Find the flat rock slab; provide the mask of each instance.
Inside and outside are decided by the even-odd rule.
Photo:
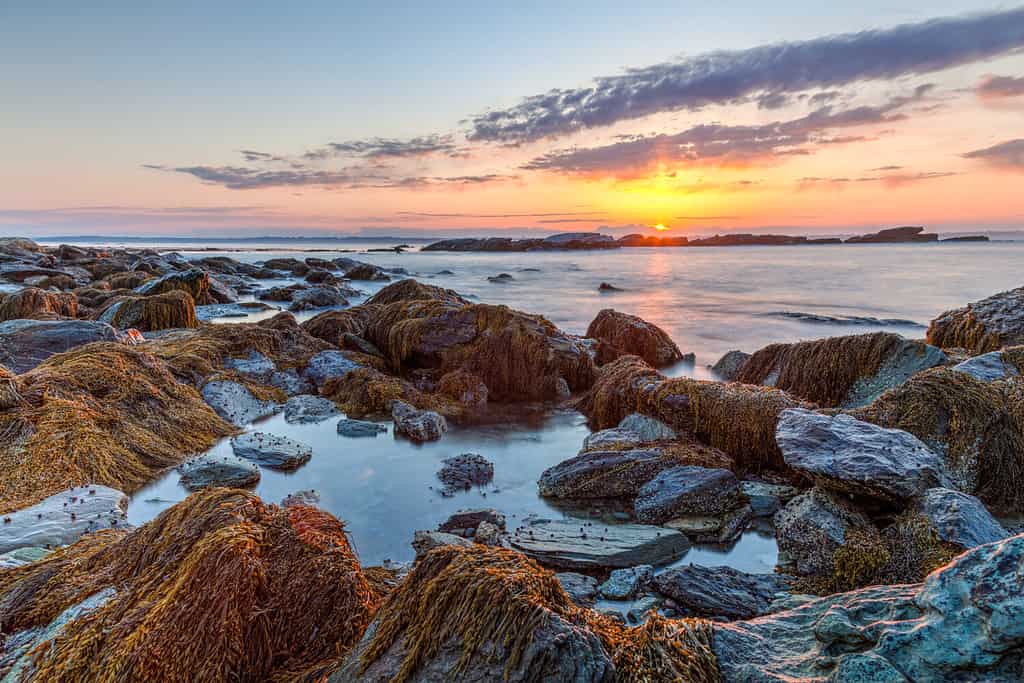
[[[260,469],[255,463],[234,455],[207,453],[191,459],[179,466],[180,482],[188,490],[197,490],[211,486],[220,486],[242,488],[253,486],[260,481]]]
[[[233,438],[231,442],[232,449],[237,456],[270,468],[287,470],[296,468],[304,464],[311,458],[312,450],[309,446],[289,438],[261,432],[250,432]]]
[[[243,385],[237,382],[225,380],[215,380],[204,385],[201,392],[203,398],[209,406],[224,419],[238,427],[246,426],[258,419],[275,414],[281,410],[282,406],[275,402],[258,399]]]
[[[966,549],[1002,540],[1010,535],[989,512],[982,502],[973,496],[953,490],[942,488],[928,489],[918,503],[918,509],[930,522],[940,540],[958,545]]]
[[[11,320],[0,323],[0,364],[6,367],[17,375],[32,369],[54,354],[61,353],[85,344],[103,341],[112,342],[125,340],[125,336],[108,324],[94,321],[74,320],[42,321],[32,320]]]
[[[953,370],[969,374],[979,380],[989,382],[1020,375],[1016,368],[1004,359],[1002,352],[995,351],[970,358],[952,367]]]
[[[337,425],[337,430],[340,435],[353,438],[370,437],[375,437],[379,434],[388,432],[386,425],[369,421],[350,419],[346,418],[339,421]]]
[[[290,398],[284,405],[284,419],[291,424],[308,424],[321,422],[332,418],[340,414],[333,402],[321,397],[309,395],[301,395]]]
[[[787,464],[794,469],[811,476],[820,487],[897,502],[901,502],[920,496],[929,488],[950,485],[940,457],[915,436],[902,430],[885,428],[842,414],[833,417],[802,409],[790,409],[781,413],[776,429],[776,440]]]
[[[678,438],[675,430],[659,420],[639,413],[633,413],[620,420],[618,428],[636,433],[643,442],[647,442],[663,440],[673,440]]]
[[[692,616],[719,617],[730,619],[752,618],[766,612],[778,593],[786,591],[790,582],[778,574],[753,574],[739,571],[729,567],[706,567],[695,564],[669,570],[655,577],[654,581],[658,591],[671,598]]]
[[[696,466],[676,466],[662,471],[643,486],[634,502],[634,508],[638,520],[645,523],[659,524],[682,515],[718,515],[740,506],[739,481],[731,471],[719,468],[707,468]]]
[[[0,528],[0,554],[21,548],[40,547],[55,547],[74,543],[84,534],[108,528],[131,528],[126,519],[128,497],[118,490],[99,485],[92,485],[72,488],[53,495],[30,507],[4,515]]]
[[[232,358],[225,360],[224,364],[226,369],[233,370],[243,375],[257,379],[265,380],[276,370],[276,366],[273,360],[258,351],[252,350],[247,358]]]
[[[646,483],[672,464],[659,449],[618,450],[587,452],[564,461],[544,471],[537,482],[541,496],[574,499],[633,498]]]
[[[512,547],[546,565],[569,569],[622,568],[645,564],[660,566],[679,559],[689,550],[690,543],[686,536],[678,531],[649,525],[629,524],[614,525],[590,524],[584,520],[539,520],[517,529],[510,539]]]
[[[304,372],[305,376],[318,388],[331,378],[343,377],[352,371],[363,366],[346,357],[341,351],[327,350],[317,354],[310,359]]]

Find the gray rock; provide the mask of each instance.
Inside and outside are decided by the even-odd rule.
[[[627,448],[639,446],[641,442],[640,436],[635,432],[617,427],[594,432],[586,436],[581,449],[581,453],[614,449]]]
[[[613,570],[606,581],[601,584],[598,589],[603,598],[613,600],[628,600],[636,597],[645,590],[654,577],[653,567],[649,565],[640,565],[638,566]]]
[[[224,364],[226,369],[234,371],[242,375],[258,380],[266,380],[277,370],[273,360],[256,350],[251,350],[247,358],[232,358],[225,360]]]
[[[720,617],[731,619],[750,618],[765,613],[775,597],[788,589],[789,581],[779,574],[753,574],[739,571],[730,567],[708,567],[693,564],[666,571],[654,579],[658,591],[674,600],[689,616]]]
[[[54,354],[61,353],[82,345],[95,342],[127,342],[128,338],[108,324],[94,321],[74,320],[45,321],[20,319],[0,322],[0,363],[16,374],[20,374],[32,369]]]
[[[783,412],[776,427],[776,439],[787,465],[812,477],[819,486],[894,502],[902,502],[921,495],[929,488],[950,485],[941,458],[916,437],[905,431],[880,427],[843,414],[832,417],[801,409],[790,409]]]
[[[731,381],[735,379],[744,363],[752,356],[752,355],[739,350],[731,350],[721,357],[711,368],[714,373],[724,381]]]
[[[689,515],[674,518],[665,522],[664,526],[680,531],[688,536],[693,543],[715,543],[720,544],[729,543],[737,539],[747,527],[754,517],[751,506],[744,504],[739,507],[717,516]]]
[[[686,536],[678,531],[648,525],[628,524],[589,524],[585,521],[576,519],[537,520],[515,530],[510,540],[512,547],[548,566],[570,569],[619,568],[646,564],[660,566],[679,559],[688,551],[690,544]]]
[[[201,392],[203,398],[207,404],[224,419],[238,427],[245,426],[260,418],[275,414],[281,410],[282,406],[275,402],[258,399],[242,384],[227,380],[215,380],[204,385]]]
[[[474,538],[475,542],[485,545],[492,546],[499,546],[503,544],[502,531],[496,526],[485,520],[480,523],[476,530]]]
[[[132,528],[126,521],[127,496],[120,491],[101,485],[88,485],[69,489],[53,495],[32,506],[6,514],[0,524],[0,553],[31,547],[55,547],[73,543],[85,534],[108,528]]]
[[[910,340],[902,340],[891,354],[886,358],[873,376],[861,378],[852,386],[840,407],[850,409],[867,405],[887,390],[900,385],[911,376],[923,370],[945,364],[948,360],[945,354],[938,348],[920,341]]]
[[[575,603],[581,606],[588,606],[592,605],[596,598],[598,593],[598,583],[595,578],[585,575],[573,572],[562,572],[554,574],[566,592]]]
[[[337,430],[340,435],[356,438],[363,437],[374,437],[379,434],[387,432],[387,427],[379,423],[369,421],[350,419],[346,418],[339,421],[337,425]]]
[[[966,373],[984,382],[990,382],[1020,375],[1017,368],[1004,360],[1002,352],[995,351],[970,358],[952,367],[953,370]]]
[[[0,570],[8,569],[12,569],[34,563],[48,556],[52,551],[43,547],[33,546],[28,547],[23,547],[0,554]]]
[[[309,489],[310,490],[302,490],[291,493],[284,497],[281,502],[281,507],[288,507],[301,505],[304,506],[315,507],[319,505],[321,499],[317,491]]]
[[[472,453],[465,453],[445,459],[442,468],[436,476],[445,484],[445,490],[451,492],[462,490],[467,490],[475,486],[482,486],[491,482],[494,474],[493,464],[481,455]]]
[[[659,524],[679,516],[690,514],[713,515],[722,514],[737,507],[742,503],[738,480],[733,473],[725,469],[694,466],[676,466],[662,471],[641,488],[634,502],[634,509],[638,520],[645,523]]]
[[[307,394],[315,392],[316,388],[311,382],[301,375],[294,369],[288,369],[286,370],[273,372],[267,381],[268,385],[278,388],[285,392],[289,397],[303,394]]]
[[[725,681],[780,682],[809,681],[862,682],[885,681],[983,681],[1006,682],[1020,680],[1024,665],[1024,595],[1019,588],[1024,567],[1024,534],[970,550],[928,576],[923,584],[877,586],[814,600],[796,608],[747,621],[715,625],[711,644]]]
[[[463,537],[448,533],[438,531],[422,530],[414,532],[414,538],[412,542],[412,546],[418,559],[425,554],[436,548],[449,545],[468,547],[472,546],[472,542]]]
[[[206,322],[219,318],[244,318],[255,313],[277,309],[262,302],[252,301],[247,302],[220,304],[212,304],[200,306],[196,306],[196,316],[198,320]]]
[[[540,496],[573,499],[591,499],[634,498],[644,485],[660,472],[675,464],[658,449],[635,449],[624,451],[601,451],[584,453],[545,470],[538,481]]]
[[[307,394],[293,397],[286,402],[284,408],[284,416],[286,421],[291,424],[304,424],[321,422],[332,418],[340,414],[333,402],[324,398]]]
[[[352,371],[363,366],[349,359],[341,351],[327,350],[317,354],[310,359],[305,370],[305,376],[319,388],[329,379],[337,377],[343,377]]]
[[[928,489],[917,504],[917,508],[930,522],[940,540],[958,545],[966,549],[1005,539],[1009,534],[978,499],[965,493],[943,488]]]
[[[413,441],[421,442],[437,440],[447,431],[447,423],[444,417],[433,411],[419,410],[404,401],[394,400],[391,405],[391,409],[395,433],[403,435]]]
[[[774,523],[780,552],[794,565],[798,574],[805,575],[830,574],[833,568],[833,555],[836,549],[845,542],[847,532],[853,528],[868,528],[872,524],[864,514],[834,493],[815,488],[794,498],[774,516]]]
[[[438,526],[438,530],[443,532],[450,533],[466,537],[472,536],[479,525],[485,521],[502,530],[506,529],[506,518],[502,513],[492,508],[483,508],[481,509],[461,510],[454,513],[444,522]]]
[[[626,623],[636,625],[646,622],[651,613],[659,609],[665,600],[657,596],[646,596],[636,601],[626,613]]]
[[[294,469],[304,464],[311,458],[312,452],[310,447],[302,443],[289,438],[261,432],[248,432],[231,439],[231,445],[234,452],[238,457],[247,459],[270,468],[285,470]]]
[[[188,490],[197,490],[211,486],[219,486],[243,488],[255,485],[260,479],[259,467],[254,463],[233,455],[207,453],[191,459],[179,466],[180,482]]]
[[[800,493],[795,487],[779,484],[773,484],[759,481],[745,480],[740,483],[741,492],[748,498],[753,514],[757,517],[771,517],[787,502]]]
[[[327,308],[346,306],[349,302],[336,288],[328,286],[317,286],[298,291],[293,294],[289,310],[295,312]]]
[[[973,350],[981,351],[990,349],[1024,344],[1024,286],[1015,289],[998,293],[979,301],[971,303],[964,307],[946,312],[931,322],[928,332],[929,339],[938,339],[943,346],[964,345],[959,336],[949,331],[969,320],[972,327],[978,328],[978,341]]]
[[[639,413],[631,413],[620,421],[618,428],[636,433],[642,442],[650,442],[664,440],[676,440],[678,436],[675,430],[659,420]]]

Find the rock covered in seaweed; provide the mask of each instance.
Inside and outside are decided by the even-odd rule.
[[[661,328],[638,317],[609,309],[602,309],[590,324],[584,336],[599,340],[598,361],[603,364],[625,355],[639,356],[654,367],[662,367],[676,362],[683,358],[683,354],[667,334]]]
[[[195,303],[190,294],[181,290],[171,290],[164,293],[147,296],[124,297],[116,298],[97,316],[98,320],[108,323],[119,330],[134,328],[144,332],[175,328],[194,328],[198,326]]]
[[[127,342],[127,338],[108,324],[97,322],[76,320],[56,321],[12,320],[0,323],[0,363],[16,373],[22,373],[34,368],[51,356],[94,342]]]
[[[1012,290],[1001,292],[961,308],[945,312],[931,322],[927,334],[928,342],[942,348],[965,348],[974,353],[979,354],[998,350],[1002,347],[1024,344],[1024,286]]]
[[[27,287],[11,294],[0,300],[0,321],[23,319],[34,319],[75,318],[78,314],[78,303],[77,298],[74,294],[65,292],[54,292],[34,287]]]
[[[799,575],[829,575],[833,570],[833,556],[836,550],[846,542],[848,533],[852,530],[873,528],[869,519],[858,509],[838,495],[815,488],[794,498],[774,516],[774,522],[779,549],[794,566]]]

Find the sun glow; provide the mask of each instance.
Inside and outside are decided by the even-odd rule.
[[[661,223],[659,223],[651,227],[655,230],[659,232],[662,232],[670,230],[671,228]]]

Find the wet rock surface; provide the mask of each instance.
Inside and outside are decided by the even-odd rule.
[[[685,613],[692,616],[723,617],[730,619],[747,619],[765,613],[773,600],[781,593],[788,589],[789,582],[785,577],[775,574],[753,574],[739,571],[729,567],[708,567],[692,564],[666,571],[655,578],[655,585],[658,591],[674,600]]]
[[[126,520],[128,498],[124,493],[105,486],[91,485],[72,488],[49,497],[33,506],[4,515],[0,524],[0,554],[23,548],[38,547],[57,547],[75,542],[84,534],[108,528],[130,528]]]
[[[260,418],[275,414],[281,410],[282,406],[277,403],[256,398],[247,387],[237,382],[222,380],[215,380],[204,385],[201,392],[204,400],[224,419],[236,426],[241,427],[251,423]]]
[[[443,460],[443,466],[437,476],[445,485],[444,492],[451,494],[455,492],[485,485],[492,481],[494,474],[494,465],[480,454],[466,453]]]
[[[18,375],[35,367],[54,354],[61,353],[86,344],[101,341],[122,341],[127,339],[110,325],[100,322],[76,320],[56,321],[13,320],[0,323],[0,363]]]
[[[731,381],[736,378],[742,366],[752,355],[739,350],[731,350],[722,356],[711,368],[714,373],[724,381]]]
[[[437,440],[448,430],[447,423],[444,417],[433,411],[419,410],[402,401],[394,400],[391,409],[395,433],[403,435],[413,441],[421,442]]]
[[[738,507],[741,501],[739,482],[732,472],[722,469],[693,466],[677,466],[663,470],[641,488],[634,502],[637,519],[644,523],[658,524],[682,515],[691,514],[718,515]]]
[[[608,309],[603,309],[588,327],[585,337],[599,340],[598,362],[604,364],[624,355],[638,355],[654,367],[662,367],[677,362],[683,358],[683,354],[667,334],[661,328],[638,317]]]
[[[635,449],[623,451],[606,451],[588,452],[569,459],[544,471],[538,482],[540,494],[546,497],[574,499],[632,498],[638,494],[643,486],[661,471],[672,466],[672,462],[665,458],[662,451],[655,449]]]
[[[554,574],[566,592],[575,603],[582,606],[588,606],[592,605],[598,594],[598,583],[596,579],[590,576],[573,572],[561,572]]]
[[[510,538],[511,546],[547,566],[569,569],[621,568],[647,564],[658,566],[666,564],[684,555],[691,545],[686,536],[678,531],[647,525],[629,524],[591,524],[583,520],[537,520],[516,529]]]
[[[387,432],[387,427],[379,423],[368,421],[344,418],[337,423],[337,430],[340,435],[357,438],[366,437],[375,437],[379,434]]]
[[[1017,368],[1011,363],[1005,360],[1002,352],[993,351],[966,360],[953,366],[952,369],[960,372],[964,372],[984,382],[990,382],[1020,376]]]
[[[641,565],[634,567],[613,570],[606,581],[597,588],[602,597],[611,600],[628,600],[636,597],[644,591],[654,578],[654,568],[649,565]]]
[[[321,422],[335,417],[340,414],[333,402],[317,396],[307,395],[299,395],[291,398],[284,404],[284,418],[290,424],[304,424]]]
[[[943,488],[934,488],[926,491],[917,504],[917,508],[928,520],[940,540],[960,546],[967,549],[1006,538],[1009,534],[977,498],[961,492]]]
[[[267,467],[284,470],[290,470],[299,467],[310,459],[312,452],[309,446],[289,438],[262,432],[250,432],[232,438],[231,443],[232,449],[236,456],[246,459]]]
[[[362,366],[346,357],[341,351],[327,350],[317,354],[310,359],[304,373],[306,377],[318,387],[322,386],[326,381],[333,378],[342,377]]]
[[[207,453],[188,460],[178,467],[181,485],[192,491],[212,486],[223,486],[235,488],[246,488],[254,485],[260,481],[259,467],[253,462],[234,455]]]

